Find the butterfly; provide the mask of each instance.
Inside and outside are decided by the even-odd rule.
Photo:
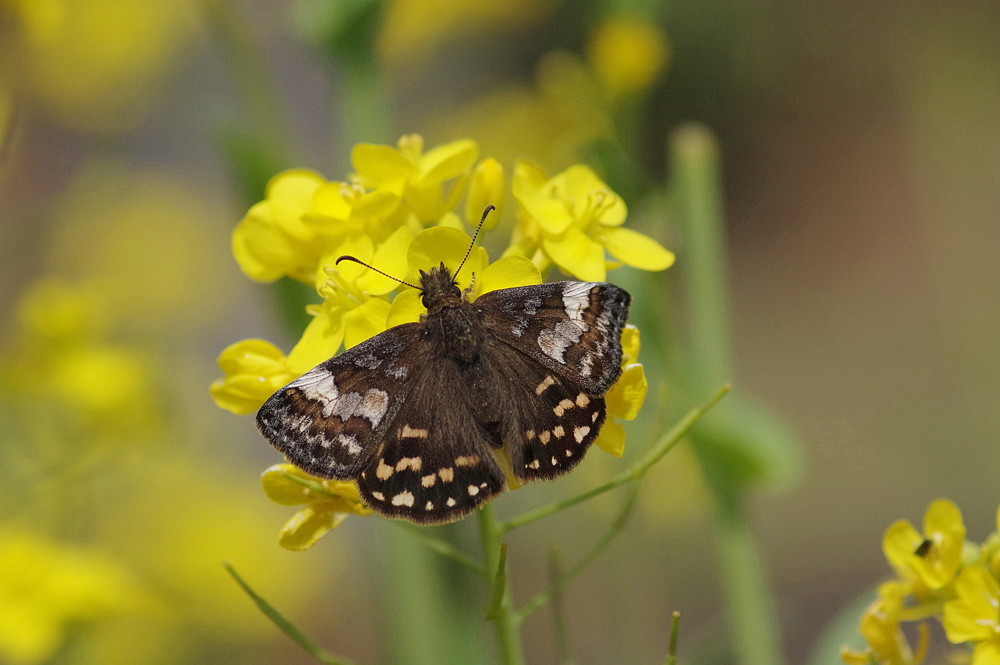
[[[317,477],[356,481],[363,501],[378,513],[423,524],[445,523],[459,519],[506,489],[504,467],[520,482],[558,477],[578,465],[607,417],[604,396],[621,374],[621,337],[631,298],[622,288],[606,283],[568,281],[494,290],[470,302],[453,275],[443,263],[420,273],[419,287],[427,311],[421,321],[395,326],[318,365],[271,396],[257,413],[258,430],[294,465]]]

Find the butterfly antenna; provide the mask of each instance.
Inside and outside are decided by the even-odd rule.
[[[353,262],[361,265],[401,284],[415,289],[422,290],[420,287],[395,277],[368,264],[351,255],[342,255],[335,261],[335,265],[339,265],[340,262],[345,261]]]
[[[454,280],[464,265],[464,264],[470,255],[480,231],[489,213],[497,208],[491,204],[486,207],[483,213],[480,221],[472,238],[472,240],[463,259],[456,270],[452,277]]]

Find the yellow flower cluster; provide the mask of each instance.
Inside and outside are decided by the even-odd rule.
[[[348,253],[406,281],[419,281],[418,271],[442,262],[454,272],[472,242],[464,230],[477,224],[487,204],[498,207],[484,228],[489,231],[500,221],[504,208],[506,180],[503,165],[491,158],[479,159],[479,146],[471,140],[459,140],[426,150],[420,135],[406,135],[393,146],[358,144],[351,152],[352,175],[342,181],[328,181],[315,172],[299,169],[282,172],[269,182],[264,200],[253,205],[232,233],[232,250],[245,275],[262,283],[288,277],[314,287],[320,301],[306,309],[313,316],[300,339],[287,355],[272,343],[255,338],[238,342],[225,349],[217,360],[224,374],[209,389],[217,405],[238,414],[251,414],[277,389],[335,354],[393,326],[418,319],[424,311],[418,293],[377,272],[347,261],[336,266],[336,259]],[[517,219],[512,241],[500,259],[491,263],[485,247],[473,249],[458,282],[473,298],[496,289],[540,283],[552,266],[579,279],[604,281],[607,270],[625,264],[647,270],[663,270],[672,264],[674,255],[646,235],[622,228],[628,212],[623,201],[588,167],[576,165],[551,178],[530,162],[515,165],[512,187]],[[607,395],[610,418],[596,444],[619,457],[624,447],[624,429],[613,419],[634,419],[646,395],[646,382],[638,357],[639,331],[630,326],[623,335],[623,376]],[[307,547],[351,510],[315,506],[316,492],[305,503],[310,514],[300,512],[282,535],[282,543],[294,549]]]
[[[862,651],[842,647],[841,658],[850,665],[918,665],[928,651],[930,631],[924,622],[935,617],[942,623],[948,640],[954,644],[966,644],[973,647],[971,665],[1000,665],[1000,515],[998,508],[996,530],[981,544],[967,541],[962,515],[957,506],[949,500],[940,499],[931,503],[925,514],[922,533],[906,520],[900,520],[890,525],[883,538],[883,552],[896,574],[895,578],[880,585],[877,598],[867,609],[860,620],[860,631],[869,645]],[[917,647],[913,649],[901,627],[904,622],[919,622]]]

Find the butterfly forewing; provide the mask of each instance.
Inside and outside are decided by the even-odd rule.
[[[557,282],[552,283],[493,291],[480,297],[474,304],[482,311],[486,325],[494,336],[527,355],[592,396],[603,395],[620,375],[621,350],[620,337],[627,315],[630,298],[627,292],[609,283]]]
[[[271,396],[257,413],[257,425],[262,434],[295,465],[315,476],[345,480],[355,478],[369,462],[384,430],[403,401],[423,363],[421,355],[414,352],[421,344],[420,325],[414,323],[398,326],[372,338],[319,365]]]

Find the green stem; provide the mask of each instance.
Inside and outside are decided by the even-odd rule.
[[[730,628],[739,661],[748,665],[779,665],[782,661],[773,596],[768,586],[757,544],[751,529],[743,516],[724,512],[716,524],[716,537],[721,569],[721,586],[725,591],[728,614],[732,619]]]
[[[732,364],[729,329],[729,310],[725,262],[723,201],[719,150],[713,134],[703,126],[693,124],[678,129],[671,140],[670,155],[676,211],[683,228],[688,260],[684,262],[690,305],[690,348],[687,380],[693,391],[731,379]],[[760,556],[743,508],[747,485],[732,469],[735,460],[713,453],[699,442],[697,429],[692,435],[693,446],[716,502],[717,523],[716,530],[720,566],[733,641],[732,649],[742,665],[779,665],[783,664],[774,599]]]
[[[392,524],[407,532],[425,545],[427,548],[445,558],[458,564],[480,576],[486,576],[487,572],[482,566],[452,544],[447,541],[429,534],[427,527],[421,527],[405,521],[393,521]]]
[[[665,661],[665,665],[677,665],[677,650],[680,618],[681,618],[680,612],[674,611],[672,614],[668,653],[667,657]]]
[[[495,607],[491,608],[496,617],[494,622],[498,644],[503,665],[524,665],[524,655],[509,587],[504,579],[499,602],[494,601]],[[502,523],[497,521],[491,504],[487,503],[479,510],[477,515],[485,567],[489,571],[500,571],[502,553],[501,542],[504,531]]]
[[[678,443],[700,418],[720,401],[731,389],[727,383],[721,387],[708,401],[690,411],[667,432],[659,440],[640,461],[608,482],[571,498],[545,505],[514,518],[501,525],[503,531],[508,532],[532,522],[561,511],[630,482],[640,479],[647,471]]]

